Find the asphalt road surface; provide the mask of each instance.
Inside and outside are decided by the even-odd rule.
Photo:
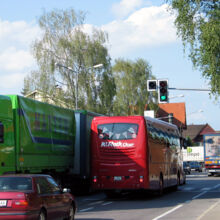
[[[208,177],[206,173],[201,173],[195,172],[187,176],[186,184],[178,187],[176,191],[169,190],[162,196],[151,195],[142,193],[133,193],[121,195],[121,197],[116,199],[109,199],[102,193],[97,193],[92,195],[77,197],[78,210],[76,214],[76,220],[136,220],[140,219],[147,220],[205,220],[220,220],[220,177]]]

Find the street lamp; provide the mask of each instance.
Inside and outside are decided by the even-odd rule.
[[[177,98],[181,98],[185,96],[182,94],[178,95],[169,97],[169,99]]]
[[[55,65],[55,66],[62,67],[70,71],[71,71],[76,74],[75,83],[75,108],[77,111],[78,107],[78,72],[73,69],[73,68],[65,66],[66,65],[61,64],[56,62]],[[91,67],[86,68],[86,69],[97,68],[103,67],[103,64],[101,63],[99,64],[97,64]]]
[[[203,109],[199,109],[199,110],[192,112],[186,115],[188,115],[188,116],[193,114],[205,112],[204,111]]]
[[[94,65],[93,68],[98,68],[103,67],[103,64],[101,62],[100,64]]]

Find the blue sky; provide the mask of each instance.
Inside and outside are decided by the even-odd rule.
[[[8,0],[1,2],[0,11],[0,84],[0,94],[20,94],[23,86],[23,79],[30,71],[35,69],[35,62],[30,52],[31,43],[39,36],[39,28],[37,24],[37,20],[42,14],[44,10],[49,11],[53,9],[66,9],[72,7],[77,11],[81,10],[86,12],[86,28],[90,29],[93,26],[100,28],[109,33],[109,51],[113,61],[117,58],[122,58],[134,60],[138,58],[146,59],[152,67],[153,74],[159,79],[169,79],[169,87],[180,88],[208,88],[208,82],[203,78],[198,70],[194,70],[192,65],[186,54],[184,54],[181,40],[176,37],[176,30],[173,23],[175,17],[169,13],[163,0],[68,0],[31,0]],[[187,124],[202,124],[209,123],[215,130],[220,130],[220,105],[214,103],[214,99],[210,99],[208,92],[196,92],[188,91],[170,90],[170,96],[175,98],[170,99],[170,102],[186,102]],[[180,98],[175,97],[182,94],[185,96]],[[202,108],[203,112],[199,112]]]

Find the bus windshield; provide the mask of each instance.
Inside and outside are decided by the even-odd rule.
[[[104,124],[98,125],[98,135],[100,139],[111,140],[123,140],[134,139],[137,137],[138,133],[138,124],[130,123],[113,123],[109,124]]]

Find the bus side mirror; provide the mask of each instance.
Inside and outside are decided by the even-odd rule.
[[[0,121],[0,143],[4,143],[4,126]]]
[[[182,148],[187,149],[187,140],[185,138],[181,137],[180,139],[180,143]]]

